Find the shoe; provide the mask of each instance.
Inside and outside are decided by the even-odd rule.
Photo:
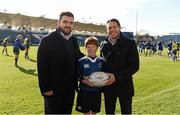
[[[15,63],[15,67],[18,67],[18,65],[19,64]]]

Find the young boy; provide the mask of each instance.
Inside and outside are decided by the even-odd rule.
[[[100,112],[101,100],[101,92],[99,88],[95,87],[90,83],[88,81],[87,77],[91,75],[90,74],[94,72],[101,71],[103,70],[103,66],[105,62],[104,62],[103,58],[100,57],[96,55],[97,50],[99,45],[98,42],[97,38],[93,37],[88,37],[85,41],[85,47],[87,52],[87,56],[85,56],[80,59],[79,58],[80,80],[80,86],[79,84],[80,91],[78,92],[77,101],[76,110],[85,114],[95,114],[99,112]]]

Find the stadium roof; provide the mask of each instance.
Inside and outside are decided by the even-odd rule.
[[[57,25],[56,24],[57,20],[53,19],[49,19],[42,16],[38,17],[29,16],[20,14],[20,13],[15,14],[11,13],[0,12],[0,23],[7,24],[8,24],[15,27],[22,26],[26,26],[38,28],[39,27],[44,27],[50,29],[55,29]],[[105,33],[106,31],[105,25],[101,25],[89,24],[85,23],[75,22],[74,25],[74,30],[80,31],[84,31],[95,32]]]

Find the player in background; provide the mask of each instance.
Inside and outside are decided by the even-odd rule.
[[[24,40],[24,46],[26,47],[25,52],[25,59],[29,60],[29,55],[30,41],[30,36],[28,34]]]
[[[172,59],[173,61],[177,61],[177,55],[178,45],[176,41],[173,41],[172,46]]]
[[[15,66],[18,67],[18,60],[20,52],[20,50],[25,50],[25,46],[23,44],[23,39],[22,35],[18,35],[13,44],[13,52],[15,56]]]
[[[152,46],[151,41],[146,41],[145,46],[145,56],[151,56],[152,54],[152,47],[151,49]]]
[[[3,55],[4,53],[5,52],[8,57],[7,46],[9,38],[9,36],[5,38],[2,43],[3,48],[2,53]]]
[[[102,71],[104,66],[104,59],[96,55],[97,50],[99,45],[98,42],[97,38],[93,37],[87,37],[85,41],[85,46],[87,53],[87,55],[79,59],[80,78],[80,83],[79,87],[80,89],[78,93],[77,100],[76,110],[85,114],[95,114],[99,112],[100,112],[101,102],[101,93],[100,88],[98,88],[94,86],[90,83],[89,83],[87,78],[94,72]]]
[[[177,40],[178,49],[177,47],[177,56],[179,59],[179,54],[180,44]]]
[[[171,59],[172,57],[172,41],[169,41],[167,45],[168,52],[167,53],[169,58]]]
[[[158,51],[158,55],[162,56],[163,47],[163,43],[159,41],[158,40],[157,47]]]

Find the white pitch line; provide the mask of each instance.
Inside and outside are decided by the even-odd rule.
[[[133,102],[137,102],[145,100],[153,97],[156,96],[160,95],[166,92],[172,91],[176,89],[180,88],[180,85],[177,86],[172,88],[170,88],[166,89],[156,93],[154,93],[151,95],[143,97],[139,99],[133,100]]]

